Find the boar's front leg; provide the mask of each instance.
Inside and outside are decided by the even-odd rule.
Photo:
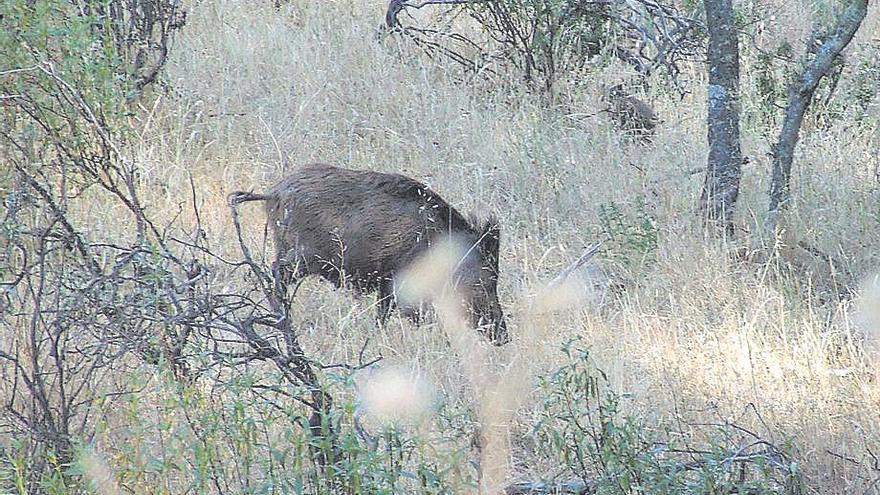
[[[384,327],[388,317],[395,304],[393,290],[393,280],[389,278],[383,280],[379,283],[377,322],[380,327]]]

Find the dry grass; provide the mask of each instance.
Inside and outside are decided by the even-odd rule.
[[[542,469],[541,459],[518,459],[517,442],[538,399],[531,393],[534,377],[557,363],[556,344],[573,335],[585,335],[599,367],[607,372],[615,388],[633,395],[626,408],[656,425],[676,415],[697,422],[730,417],[779,441],[791,437],[797,445],[809,483],[818,493],[855,493],[880,474],[865,471],[843,458],[863,461],[880,448],[880,389],[873,350],[863,339],[880,335],[876,287],[861,320],[850,302],[820,305],[803,296],[807,282],[773,263],[731,264],[722,250],[701,238],[692,213],[702,176],[687,173],[704,162],[706,152],[702,77],[694,67],[695,90],[682,101],[660,94],[653,99],[664,122],[653,146],[642,148],[619,140],[603,116],[575,122],[535,98],[470,89],[452,68],[413,55],[411,46],[377,35],[385,1],[293,2],[274,13],[269,4],[222,0],[192,4],[187,27],[176,41],[166,75],[174,91],[143,112],[140,137],[129,150],[143,168],[144,199],[155,218],[176,213],[178,203],[189,201],[189,175],[197,184],[204,228],[214,248],[230,254],[236,250],[224,196],[234,189],[262,189],[296,165],[313,161],[408,174],[423,180],[462,210],[497,213],[503,225],[501,299],[510,314],[514,343],[506,348],[457,347],[435,323],[416,328],[401,319],[378,331],[372,325],[373,300],[335,291],[317,280],[300,287],[294,309],[306,351],[328,362],[354,361],[369,335],[368,355],[383,354],[386,362],[418,371],[450,403],[481,403],[487,438],[498,446],[491,479],[521,474],[512,465]],[[796,200],[788,230],[842,259],[859,278],[877,271],[880,251],[876,181],[877,119],[859,125],[843,122],[805,134],[797,156]],[[530,311],[542,284],[596,238],[599,206],[613,203],[632,209],[642,197],[660,232],[656,260],[619,269],[632,282],[626,295],[601,312],[590,309],[540,314]],[[767,141],[757,130],[745,128],[744,152],[754,158],[744,176],[740,223],[753,230],[759,225],[768,186]],[[616,77],[612,69],[580,84],[567,96],[569,112],[593,113],[599,85]],[[260,208],[244,207],[251,245],[262,245],[263,220]],[[806,25],[791,2],[779,2],[780,18],[799,18],[801,23],[784,25],[785,35],[799,40]],[[113,230],[112,218],[94,204],[95,229]],[[756,108],[747,91],[743,106],[747,115]],[[865,28],[879,24],[874,11]]]

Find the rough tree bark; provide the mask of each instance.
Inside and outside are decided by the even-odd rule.
[[[789,89],[788,102],[778,142],[773,147],[773,166],[769,198],[768,214],[765,225],[765,231],[770,235],[776,235],[780,215],[790,201],[790,180],[794,150],[797,143],[804,116],[812,100],[814,93],[822,78],[827,74],[842,51],[850,42],[866,16],[868,0],[852,0],[840,14],[837,24],[826,40],[818,49],[814,58],[798,79]]]
[[[708,54],[708,71],[709,75],[707,123],[709,151],[706,176],[700,199],[700,209],[708,225],[721,229],[728,235],[733,233],[733,216],[739,190],[742,158],[740,143],[739,104],[739,47],[732,4],[732,0],[704,0],[709,35]]]

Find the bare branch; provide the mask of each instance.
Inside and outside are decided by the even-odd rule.
[[[679,91],[684,93],[684,86],[679,82],[681,71],[679,67],[682,61],[701,57],[700,42],[694,34],[698,22],[695,17],[683,14],[673,6],[650,0],[616,0],[574,1],[566,3],[561,11],[533,9],[528,3],[498,2],[483,0],[425,0],[421,1],[391,0],[386,10],[385,26],[395,32],[403,34],[426,52],[442,54],[470,71],[482,73],[490,60],[511,64],[522,73],[527,83],[540,82],[545,90],[549,90],[557,76],[567,70],[582,67],[589,57],[596,55],[607,46],[615,56],[634,67],[643,80],[660,68],[666,71]],[[443,27],[422,27],[401,24],[399,17],[406,9],[419,9],[428,6],[444,6],[450,8],[446,17],[453,18],[463,12],[477,21],[497,47],[475,42],[451,31],[448,21]],[[477,50],[477,56],[465,56],[464,46]],[[443,42],[434,41],[435,38],[445,38]]]

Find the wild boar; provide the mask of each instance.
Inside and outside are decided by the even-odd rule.
[[[232,206],[247,201],[264,201],[265,210],[274,235],[276,254],[273,270],[276,279],[285,290],[307,276],[318,275],[339,287],[351,287],[363,293],[378,292],[378,321],[383,325],[396,302],[394,291],[396,278],[414,261],[443,239],[454,237],[470,246],[453,274],[463,295],[472,325],[498,346],[509,342],[505,319],[497,297],[500,233],[498,223],[491,219],[480,222],[469,220],[424,184],[403,175],[345,169],[323,164],[311,164],[299,168],[262,194],[235,192],[228,197]],[[413,308],[403,308],[412,312],[411,317],[418,316]]]
[[[647,142],[652,140],[659,120],[651,106],[634,96],[628,95],[623,86],[618,84],[603,93],[603,98],[607,105],[605,109],[613,118],[618,128],[628,135],[642,141]]]

